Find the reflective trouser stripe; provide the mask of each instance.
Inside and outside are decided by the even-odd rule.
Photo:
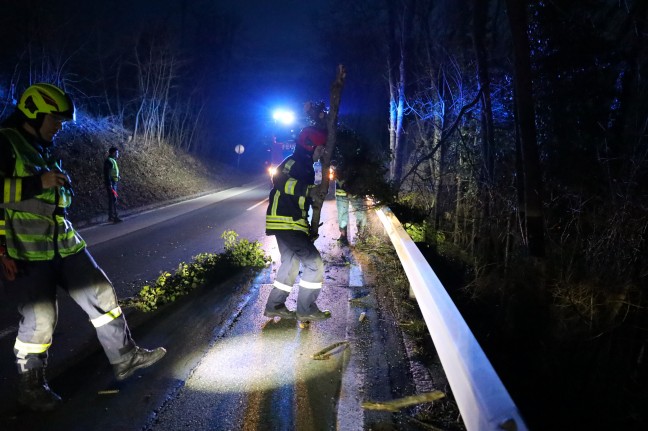
[[[320,281],[319,283],[315,282],[309,282],[304,280],[300,280],[299,285],[300,286],[309,289],[320,289],[322,288],[322,284]]]
[[[91,320],[91,322],[96,329],[102,326],[107,324],[122,315],[122,311],[119,306],[104,314]]]
[[[292,288],[292,287],[275,280],[273,284],[273,286],[283,291],[290,292],[291,292]]]
[[[38,354],[43,353],[47,351],[51,345],[51,343],[44,344],[24,343],[17,338],[14,345],[14,349],[23,354]]]

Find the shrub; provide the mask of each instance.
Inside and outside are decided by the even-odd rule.
[[[181,262],[173,275],[167,271],[162,272],[153,285],[147,285],[143,286],[137,297],[127,303],[142,311],[147,312],[153,311],[162,305],[173,302],[180,296],[185,296],[198,287],[202,286],[220,274],[235,274],[245,270],[263,268],[270,260],[261,248],[258,241],[251,242],[246,239],[238,240],[238,233],[230,230],[223,232],[221,237],[225,239],[225,250],[222,254],[210,253],[202,253],[194,257],[191,263]]]

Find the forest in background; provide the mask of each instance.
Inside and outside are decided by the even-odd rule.
[[[364,137],[366,151],[382,155],[387,178],[398,199],[379,197],[400,210],[400,218],[419,227],[417,240],[432,243],[439,253],[461,264],[468,284],[453,294],[513,396],[534,429],[640,429],[645,423],[648,392],[645,352],[648,326],[645,293],[648,257],[646,230],[648,223],[647,151],[648,91],[643,71],[648,62],[648,2],[608,0],[564,1],[462,0],[334,1],[328,2],[328,13],[310,18],[320,41],[315,49],[331,74],[338,63],[345,64],[349,74],[342,97],[340,121]],[[246,60],[235,47],[241,19],[220,11],[216,2],[184,2],[193,25],[179,28],[170,25],[171,15],[127,25],[134,16],[121,11],[119,32],[106,21],[83,19],[95,5],[84,5],[70,12],[40,0],[7,3],[0,18],[3,40],[0,50],[0,114],[6,114],[20,91],[33,81],[57,82],[74,96],[81,113],[128,129],[129,144],[151,152],[164,143],[182,150],[211,157],[223,156],[226,140],[214,132],[216,118],[231,118],[221,97]],[[360,176],[355,190],[372,194],[375,177]],[[257,63],[245,72],[262,82],[267,70]],[[129,5],[117,0],[101,4],[105,11]]]
[[[384,63],[389,105],[388,117],[389,177],[397,193],[400,220],[414,222],[414,239],[431,244],[466,276],[466,283],[452,294],[533,429],[644,429],[648,404],[646,354],[648,327],[645,292],[648,273],[648,163],[648,83],[642,73],[648,65],[648,1],[518,1],[514,0],[414,1],[385,2],[381,15],[368,2],[339,5],[339,16],[360,15],[352,34],[340,30],[335,43],[360,52],[373,45]]]

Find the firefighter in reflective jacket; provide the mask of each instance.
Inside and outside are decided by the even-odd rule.
[[[266,234],[275,236],[281,256],[281,264],[279,268],[266,304],[264,315],[270,317],[296,318],[300,320],[322,320],[330,317],[330,312],[320,310],[315,303],[322,287],[324,268],[321,256],[309,236],[308,212],[312,203],[311,191],[317,190],[314,185],[315,175],[313,163],[322,157],[327,137],[325,131],[312,127],[306,127],[299,134],[293,154],[285,159],[278,167],[272,179],[273,183],[266,215]],[[300,264],[302,271],[298,291],[296,312],[288,309],[285,304],[300,270]]]
[[[61,168],[61,164],[50,156],[53,139],[64,123],[74,118],[74,108],[71,98],[59,88],[50,84],[40,83],[27,88],[21,98],[14,113],[4,122],[0,131],[0,239],[0,273],[7,294],[15,299],[21,316],[14,349],[19,376],[18,402],[31,410],[40,411],[53,410],[62,400],[49,387],[45,376],[48,354],[57,320],[57,287],[63,288],[87,314],[118,380],[126,379],[137,370],[152,365],[167,352],[162,347],[152,350],[141,349],[134,342],[111,283],[86,249],[86,244],[67,219],[66,212],[73,196],[68,177]]]

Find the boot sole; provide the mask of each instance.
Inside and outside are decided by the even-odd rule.
[[[293,315],[288,315],[269,313],[264,313],[264,316],[270,318],[280,317],[280,318],[284,319],[288,319],[292,320],[296,319],[296,315],[292,314]]]
[[[331,318],[331,313],[329,312],[324,312],[323,314],[325,315],[321,316],[307,316],[309,315],[303,316],[297,315],[297,320],[302,321],[306,321],[310,322],[311,321],[322,321]]]

